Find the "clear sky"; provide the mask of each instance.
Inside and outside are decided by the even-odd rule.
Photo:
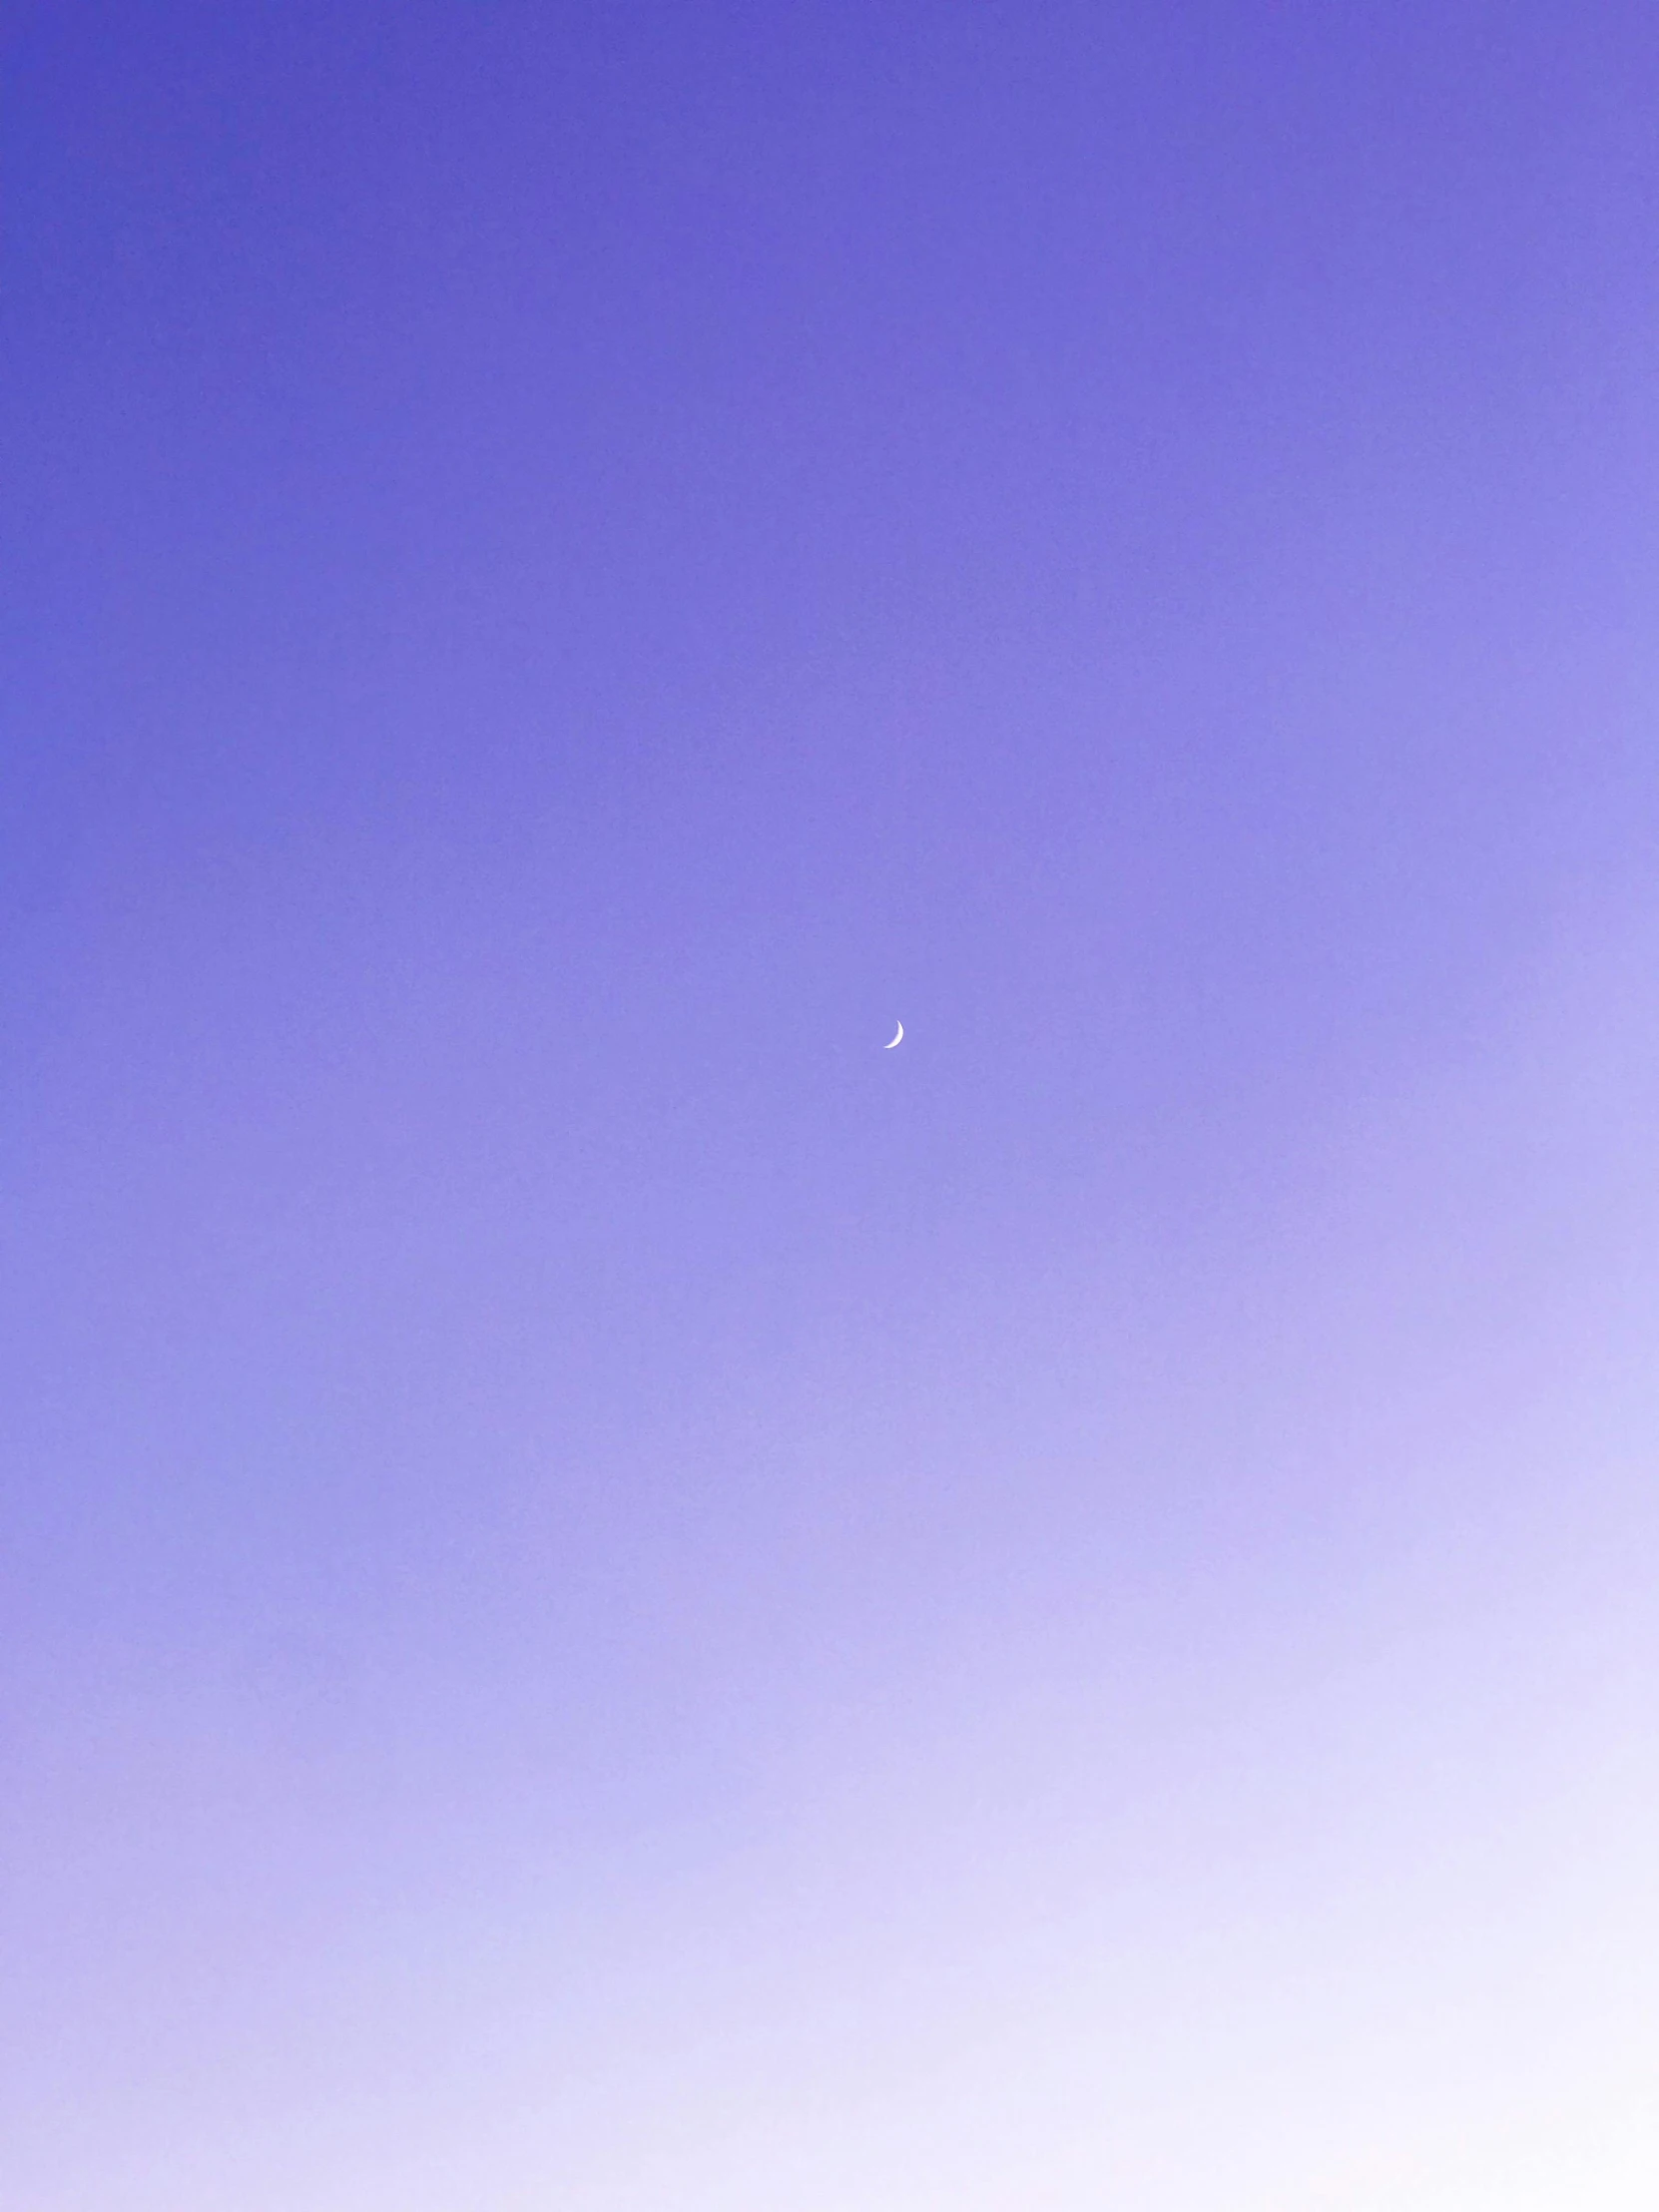
[[[0,2209],[66,2212],[1649,2212],[1658,2191],[1659,1812],[1659,16],[1634,1],[690,1],[25,0],[0,45]]]

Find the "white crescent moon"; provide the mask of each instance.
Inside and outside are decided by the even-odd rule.
[[[898,1021],[895,1035],[883,1049],[890,1050],[894,1048],[901,1042],[904,1033],[902,1022]]]

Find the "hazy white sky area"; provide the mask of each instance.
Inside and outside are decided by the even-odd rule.
[[[267,1955],[228,1896],[195,1901],[196,1951],[136,1904],[113,1949],[34,1958],[38,2030],[13,2057],[2,2101],[17,2205],[77,2212],[119,2142],[118,2201],[146,2212],[440,2212],[465,2200],[503,2212],[706,2212],[1137,2207],[1139,2212],[1522,2212],[1571,2204],[1646,2212],[1659,2159],[1653,1697],[1659,1183],[1659,934],[1651,910],[1605,902],[1554,932],[1478,1036],[1320,1136],[1265,1229],[1241,1213],[1168,1257],[1159,1312],[1128,1328],[1110,1280],[1032,1287],[1017,1390],[940,1403],[919,1358],[887,1417],[905,1452],[959,1462],[1003,1536],[1003,1566],[965,1568],[910,1650],[893,1619],[872,1619],[873,1653],[817,1654],[818,1693],[717,1803],[551,1865],[494,1856],[456,1802],[403,1894],[323,1908]],[[276,1827],[262,1883],[305,1887],[334,1818],[313,1772],[298,1808],[235,1773],[224,1711],[202,1717],[200,1767],[176,1705],[165,1788],[225,1824]],[[1114,1576],[1112,1516],[1045,1540],[1018,1486],[1057,1453],[1124,1461],[1136,1573]],[[68,2095],[53,2018],[76,2013],[78,1973],[108,1989],[103,2098]],[[866,1463],[878,1440],[774,1406],[822,1454]],[[103,1698],[106,1764],[157,1719],[114,1687]],[[230,1927],[260,1978],[257,2000],[213,1960]],[[130,1807],[110,1877],[139,1888]],[[83,1843],[73,1882],[97,1892],[99,1845]]]

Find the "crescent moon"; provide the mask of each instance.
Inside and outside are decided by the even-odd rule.
[[[904,1035],[902,1022],[898,1021],[895,1036],[882,1049],[889,1050],[895,1048],[901,1041]]]

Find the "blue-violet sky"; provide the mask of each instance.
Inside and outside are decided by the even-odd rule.
[[[1581,0],[19,0],[0,58],[0,2212],[1652,2212],[1659,2171],[1659,13]]]

